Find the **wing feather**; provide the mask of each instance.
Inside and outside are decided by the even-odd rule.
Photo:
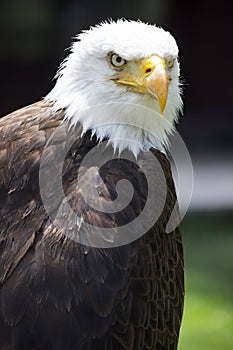
[[[56,187],[51,194],[54,216],[65,224],[58,228],[53,223],[44,209],[39,190],[39,170],[42,152],[46,149],[43,156],[47,179],[46,185],[48,190],[52,188],[53,182],[51,175],[52,167],[63,162],[61,155],[70,136],[69,130],[63,122],[64,111],[54,111],[52,105],[41,101],[13,113],[0,121],[0,194],[1,198],[0,209],[1,218],[0,229],[0,349],[65,349],[86,350],[121,349],[134,350],[145,349],[176,350],[182,313],[184,292],[182,239],[179,227],[169,234],[165,233],[165,228],[176,201],[175,191],[169,161],[160,151],[153,150],[162,167],[166,178],[168,189],[165,207],[156,224],[144,236],[129,244],[114,248],[94,248],[81,245],[67,237],[67,230],[72,234],[77,234],[77,227],[62,200],[56,193]],[[63,180],[64,192],[73,211],[86,222],[109,229],[105,240],[114,239],[115,228],[137,217],[145,206],[147,195],[146,179],[138,168],[125,160],[111,161],[100,169],[93,167],[80,169],[81,161],[89,150],[97,144],[97,140],[88,133],[82,136],[82,129],[79,125],[76,135],[64,161],[63,168]],[[116,199],[116,185],[123,178],[127,178],[132,183],[135,190],[132,200],[124,210],[116,213],[103,213],[90,207],[83,199],[83,190],[89,192],[91,198],[97,191],[100,199],[100,208],[104,208],[104,202]],[[81,189],[77,183],[77,170],[84,181]],[[149,166],[148,171],[153,173],[153,169]],[[97,242],[104,237],[97,237]]]

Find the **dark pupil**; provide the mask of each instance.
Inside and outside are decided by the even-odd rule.
[[[116,59],[117,63],[121,63],[122,59],[120,56],[117,56]]]

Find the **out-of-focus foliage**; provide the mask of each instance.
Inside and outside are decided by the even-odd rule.
[[[227,213],[215,212],[217,213],[195,214],[197,213],[188,214],[184,220],[183,229],[185,248],[186,293],[185,308],[179,350],[233,350],[233,339],[232,335],[233,325],[233,280],[232,276],[233,266],[232,250],[233,244],[233,218],[231,213]]]

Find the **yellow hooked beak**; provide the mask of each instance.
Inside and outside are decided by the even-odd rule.
[[[129,61],[122,71],[120,71],[115,75],[114,80],[119,84],[127,86],[129,90],[135,92],[149,95],[157,100],[159,104],[160,110],[160,114],[162,115],[166,106],[167,97],[168,93],[168,78],[166,72],[166,64],[165,60],[156,55],[153,55],[148,58],[135,61]]]

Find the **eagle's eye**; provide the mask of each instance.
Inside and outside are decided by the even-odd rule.
[[[119,68],[124,66],[127,62],[127,61],[117,54],[113,53],[110,58],[110,61],[113,66],[114,67]]]
[[[175,59],[174,58],[167,61],[167,69],[171,70],[174,66],[175,62]]]

